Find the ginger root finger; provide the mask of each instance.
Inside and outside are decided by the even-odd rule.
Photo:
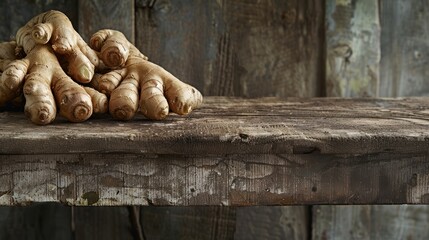
[[[10,62],[5,68],[1,76],[0,83],[0,106],[7,102],[17,97],[21,93],[22,85],[23,87],[24,78],[27,73],[29,65],[28,59],[24,59],[20,60],[15,60]]]
[[[141,64],[141,67],[146,68],[149,73],[142,79],[143,84],[148,79],[160,79],[157,81],[162,81],[163,85],[163,95],[155,94],[145,94],[142,90],[141,98],[141,102],[147,102],[148,99],[154,98],[151,108],[155,111],[159,112],[159,114],[153,113],[150,116],[145,114],[143,106],[141,107],[144,115],[151,119],[159,120],[165,118],[162,113],[163,105],[159,104],[158,108],[154,105],[158,105],[158,102],[163,102],[165,97],[167,99],[169,107],[171,111],[180,115],[185,115],[190,113],[194,109],[199,107],[203,103],[203,98],[200,92],[192,86],[181,81],[163,68],[150,62],[146,61]],[[148,109],[147,112],[151,112]]]
[[[92,101],[90,96],[84,89],[84,88],[75,82],[69,77],[62,73],[57,73],[53,80],[52,84],[52,88],[57,104],[60,109],[59,114],[72,122],[82,122],[86,120],[91,116],[93,112]]]
[[[94,74],[95,68],[99,66],[100,62],[96,52],[89,48],[78,33],[74,29],[71,22],[66,15],[59,11],[51,10],[34,17],[24,26],[18,31],[17,38],[17,42],[26,43],[26,49],[24,49],[27,53],[33,49],[36,44],[45,44],[50,43],[55,52],[67,58],[69,65],[69,73],[73,79],[82,83],[89,83]],[[30,37],[34,41],[29,41]]]
[[[106,30],[102,30],[97,32],[91,37],[90,42],[90,46],[97,51],[99,51],[101,56],[100,57],[103,61],[105,65],[111,68],[115,68],[123,66],[128,58],[129,54],[130,44],[128,41],[123,41],[125,38],[121,32],[117,31]]]
[[[50,89],[50,84],[51,80],[47,78],[44,78],[36,71],[27,75],[23,90],[26,101],[24,110],[27,117],[34,123],[40,125],[45,125],[50,123],[55,120],[56,114],[56,107],[54,98]]]
[[[159,120],[164,119],[168,115],[169,111],[169,106],[167,100],[164,96],[164,85],[162,80],[157,75],[142,81],[140,96],[140,105],[141,111],[145,117],[150,119]]]
[[[31,24],[28,24],[18,30],[16,37],[18,47],[21,46],[27,55],[23,60],[28,63],[28,71],[24,88],[24,95],[26,99],[26,108],[25,112],[32,122],[38,124],[48,124],[54,120],[56,113],[56,106],[58,106],[60,114],[72,122],[82,122],[89,118],[92,114],[92,105],[91,98],[82,87],[72,80],[63,70],[51,46],[36,44],[34,40],[31,36]]]
[[[15,60],[19,57],[15,53],[17,45],[15,41],[6,42],[0,43],[0,102],[0,106],[13,99],[20,95],[24,77],[27,71],[28,65],[28,61],[19,60]]]
[[[106,95],[90,87],[84,87],[85,90],[91,98],[92,103],[93,107],[93,112],[96,113],[104,113],[108,112],[108,99]]]
[[[115,54],[121,53],[120,49],[125,46],[129,46],[129,55],[123,67],[128,75],[130,73],[135,74],[135,79],[139,79],[137,86],[130,88],[125,87],[122,82],[112,93],[110,101],[115,103],[109,103],[110,112],[121,112],[121,106],[128,109],[123,109],[127,114],[121,114],[127,116],[121,119],[126,120],[131,117],[135,108],[130,106],[135,103],[128,103],[126,99],[121,100],[120,98],[127,98],[126,92],[132,92],[140,88],[140,93],[139,102],[142,113],[148,118],[156,120],[164,119],[167,116],[170,109],[174,112],[181,115],[188,114],[194,109],[200,106],[203,100],[201,93],[198,90],[187,84],[182,82],[164,69],[156,64],[149,62],[143,54],[126,39],[124,35],[112,30],[101,30],[92,37],[90,45],[98,50],[103,51],[103,46],[106,49],[112,49],[116,48]],[[111,87],[116,85],[117,79],[104,77],[106,81],[110,81]],[[106,54],[101,54],[101,60],[106,61]],[[116,102],[121,102],[121,104],[116,104]],[[115,99],[111,98],[115,95]],[[131,114],[128,114],[128,110]]]
[[[111,93],[109,103],[109,111],[112,116],[116,119],[126,121],[124,120],[129,120],[133,118],[138,109],[138,87],[139,83],[138,80],[134,78],[132,74],[126,77],[117,88]]]
[[[109,72],[105,74],[95,74],[90,84],[92,86],[97,90],[102,93],[107,94],[105,95],[110,96],[111,92],[119,85],[122,80],[126,75],[127,72],[126,69],[117,69],[119,70],[114,70]]]
[[[100,52],[100,57],[105,65],[113,69],[123,67],[128,59],[132,45],[126,38],[124,34],[118,31],[108,29],[100,30],[93,35],[90,40],[90,46],[95,50]],[[138,51],[138,57],[142,58],[145,60],[149,59]]]

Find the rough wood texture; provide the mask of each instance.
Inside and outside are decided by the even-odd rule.
[[[93,240],[116,239],[130,240],[137,239],[133,237],[131,223],[129,219],[129,210],[125,207],[75,207],[73,216],[74,224],[74,239],[89,239]]]
[[[270,207],[261,207],[250,207],[238,208],[243,211],[237,211],[237,224],[234,239],[252,240],[253,239],[257,240],[260,239],[280,240],[284,239],[297,240],[309,239],[310,228],[308,224],[309,218],[308,208],[301,206],[279,207],[272,206]]]
[[[403,205],[389,206],[361,206],[357,207],[341,206],[337,206],[333,208],[327,208],[324,206],[318,206],[314,208],[314,220],[317,227],[313,228],[313,240],[360,239],[377,239],[381,240],[402,239],[406,239],[421,240],[429,238],[429,229],[426,227],[429,220],[429,209],[425,206],[407,206]]]
[[[59,10],[65,13],[70,19],[75,27],[77,27],[77,17],[78,13],[77,8],[77,0],[54,0],[56,1],[48,0],[26,1],[1,0],[0,3],[0,41],[8,41],[12,38],[15,38],[16,31],[25,24],[32,18],[36,15],[46,11],[54,9]]]
[[[359,1],[341,0],[326,0],[326,39],[327,43],[326,84],[326,92],[327,96],[336,97],[358,97],[369,96],[373,97],[378,96],[379,80],[380,46],[379,1],[375,0],[363,0]],[[389,1],[386,5],[394,5]]]
[[[235,208],[229,207],[206,206],[204,207],[142,207],[141,216],[141,220],[146,239],[178,239],[189,240],[193,239],[197,240],[204,239],[234,239],[235,223]]]
[[[71,222],[70,207],[64,206],[57,204],[38,203],[27,207],[0,207],[0,239],[27,240],[59,239],[66,240],[72,240],[73,238],[71,227]]]
[[[429,42],[427,41],[429,34],[427,27],[429,15],[429,9],[426,1],[418,0],[403,1],[397,0],[381,1],[382,42],[381,43],[382,56],[381,61],[381,96],[425,96],[429,95],[429,71],[427,66],[429,51]]]
[[[133,43],[135,40],[135,19],[134,0],[123,0],[119,1],[115,0],[79,0],[79,32],[86,41],[97,31],[101,29],[108,28],[119,30]]]
[[[204,106],[189,117],[170,116],[166,121],[154,122],[138,119],[126,123],[113,121],[105,117],[78,124],[70,124],[60,120],[49,126],[35,127],[22,114],[5,112],[0,114],[0,153],[2,158],[0,172],[0,203],[4,205],[23,204],[29,201],[59,201],[77,205],[121,205],[125,204],[184,205],[275,205],[329,203],[339,204],[368,203],[428,203],[429,186],[428,182],[429,116],[429,98],[351,100],[347,99],[291,99],[284,101],[269,98],[249,100],[218,98],[208,98]]]
[[[182,80],[195,86],[207,95],[248,96],[252,97],[269,96],[319,96],[322,72],[321,60],[324,46],[323,37],[323,19],[324,7],[322,1],[272,0],[262,2],[254,0],[247,1],[239,0],[205,1],[201,0],[193,1],[149,1],[139,0],[137,4],[136,23],[137,45],[153,61],[163,66]]]

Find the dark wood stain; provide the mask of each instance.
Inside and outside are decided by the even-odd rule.
[[[256,1],[197,1],[157,1],[153,4],[142,4],[137,6],[136,22],[137,26],[137,46],[155,62],[161,65],[184,81],[193,84],[206,95],[241,96],[250,97],[273,96],[319,96],[321,67],[318,62],[323,51],[320,33],[323,28],[323,6],[321,1],[281,1],[271,0],[261,4]]]

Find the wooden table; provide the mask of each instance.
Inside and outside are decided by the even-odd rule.
[[[14,205],[50,201],[76,205],[267,205],[336,204],[429,204],[429,98],[375,99],[342,99],[324,98],[302,99],[243,99],[208,97],[202,107],[186,117],[172,115],[165,121],[149,121],[140,116],[129,122],[114,121],[108,116],[97,116],[84,123],[72,124],[59,117],[53,124],[46,126],[35,126],[20,112],[0,112],[0,205]]]

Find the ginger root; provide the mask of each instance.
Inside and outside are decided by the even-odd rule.
[[[48,36],[57,36],[52,40],[54,44],[63,44],[56,46],[57,49],[62,48],[66,49],[70,48],[75,41],[79,41],[80,37],[68,23],[69,21],[65,15],[56,11],[51,11],[37,16],[31,20],[26,25],[19,29],[16,35],[17,49],[22,48],[27,55],[22,59],[14,60],[10,62],[5,66],[0,85],[0,89],[5,90],[0,92],[0,104],[13,99],[22,89],[26,100],[25,107],[25,112],[32,122],[37,124],[44,125],[52,122],[56,116],[58,105],[60,114],[72,122],[79,122],[84,121],[90,117],[93,113],[91,98],[86,92],[83,87],[72,80],[62,69],[52,47],[47,44],[38,44],[34,38],[42,35],[34,34],[35,30],[48,26],[48,30],[53,32]],[[69,56],[70,63],[80,64],[81,67],[82,62],[75,59],[83,59],[83,57]],[[92,74],[88,74],[83,70],[76,75],[85,78],[92,77]],[[59,37],[61,33],[69,33]],[[68,42],[70,46],[62,47],[57,47],[67,45]],[[73,49],[75,53],[80,51]],[[82,51],[77,55],[83,55]],[[86,65],[82,68],[86,69]]]
[[[181,81],[161,67],[148,61],[144,55],[126,39],[124,35],[118,31],[105,29],[99,31],[93,35],[90,41],[90,46],[97,51],[100,51],[100,58],[107,66],[117,69],[103,75],[95,76],[92,83],[98,90],[110,96],[109,105],[109,110],[111,114],[115,119],[126,120],[133,118],[139,107],[142,113],[149,119],[158,120],[164,119],[168,114],[170,110],[180,115],[184,115],[189,113],[194,109],[200,106],[202,102],[202,96],[200,92],[193,87]]]
[[[74,29],[71,22],[66,15],[58,11],[52,10],[41,14],[33,18],[23,27],[18,32],[16,40],[26,44],[27,51],[30,51],[37,44],[42,45],[50,43],[54,51],[64,57],[69,64],[68,67],[68,72],[73,79],[81,83],[86,83],[90,82],[94,74],[95,68],[100,66],[99,59],[95,51],[91,49]]]
[[[104,113],[109,112],[115,119],[126,120],[133,118],[139,108],[147,118],[157,120],[164,119],[171,111],[180,115],[185,115],[202,104],[202,94],[193,87],[181,81],[160,66],[150,62],[136,47],[131,44],[121,32],[113,30],[101,30],[93,35],[88,46],[74,29],[68,17],[59,11],[48,11],[33,18],[24,26],[19,29],[16,35],[16,41],[0,43],[0,107],[23,94],[25,98],[25,113],[33,123],[41,125],[50,124],[55,118],[58,110],[59,114],[72,122],[81,122],[86,120],[94,113]],[[94,72],[105,72],[100,74]]]
[[[0,43],[0,71],[1,75],[0,82],[0,106],[3,106],[7,102],[18,96],[21,89],[13,89],[13,83],[7,81],[14,78],[10,76],[16,73],[11,68],[7,69],[7,68],[11,62],[17,59],[15,52],[16,46],[16,41],[11,41],[9,42]]]

